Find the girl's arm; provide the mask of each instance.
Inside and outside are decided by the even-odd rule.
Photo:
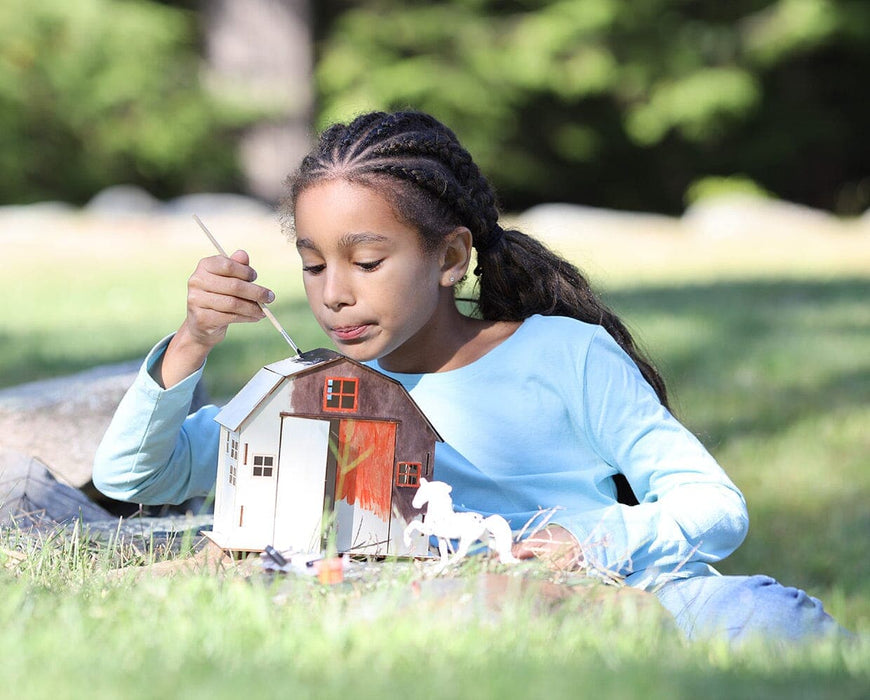
[[[664,408],[634,363],[606,333],[600,331],[589,347],[582,376],[584,383],[582,420],[598,455],[626,476],[641,503],[637,506],[613,505],[553,520],[570,531],[582,546],[586,564],[625,574],[644,570],[655,576],[670,575],[727,557],[743,541],[749,524],[744,497],[701,443]]]
[[[256,272],[250,267],[247,253],[237,250],[231,257],[214,256],[201,260],[188,282],[187,315],[178,332],[159,345],[149,354],[134,384],[124,397],[97,451],[93,479],[98,489],[116,499],[152,504],[179,503],[190,497],[208,493],[214,483],[219,428],[213,420],[218,408],[209,406],[188,417],[193,391],[210,350],[223,339],[230,323],[256,321],[264,316],[257,302],[268,303],[275,299],[272,292],[254,283]]]
[[[180,503],[191,497],[208,494],[214,484],[219,428],[213,419],[218,409],[214,406],[207,406],[188,417],[194,389],[202,374],[201,367],[166,391],[153,377],[154,369],[163,357],[170,339],[166,338],[149,353],[134,382],[123,398],[96,452],[93,471],[93,483],[102,492],[113,499],[150,504]]]

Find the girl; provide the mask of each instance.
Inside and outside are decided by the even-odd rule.
[[[315,317],[340,351],[402,382],[445,440],[436,451],[438,478],[452,484],[455,503],[483,514],[500,513],[518,530],[542,508],[556,511],[546,530],[514,548],[518,557],[546,557],[554,566],[579,566],[616,573],[632,585],[653,591],[689,637],[722,636],[738,641],[757,635],[796,640],[839,630],[817,600],[765,577],[722,577],[709,565],[733,552],[746,535],[747,515],[742,495],[700,443],[668,412],[664,381],[635,346],[623,323],[599,301],[577,269],[525,234],[500,228],[493,191],[450,129],[422,112],[371,113],[328,129],[291,179],[282,219],[294,231],[308,300]],[[260,320],[259,302],[270,303],[275,295],[260,285],[244,251],[202,260],[188,283],[187,317],[178,332],[152,350],[136,382],[125,397],[97,453],[93,481],[110,497],[147,503],[175,503],[210,492],[215,478],[219,430],[209,406],[186,418],[192,392],[209,351],[224,337],[229,323]],[[453,290],[468,270],[476,250],[477,315],[469,318],[458,310]],[[640,503],[631,506],[617,498],[617,479],[624,476]]]

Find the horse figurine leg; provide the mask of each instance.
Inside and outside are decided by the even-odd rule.
[[[483,524],[491,539],[491,546],[497,552],[500,562],[504,564],[513,563],[518,563],[520,560],[515,557],[512,553],[513,536],[510,527],[507,522],[502,516],[496,515],[491,515],[484,520]]]
[[[478,540],[491,542],[502,563],[515,563],[519,561],[512,554],[512,533],[507,522],[502,516],[492,515],[484,519],[481,514],[470,512],[455,513],[450,495],[452,487],[444,482],[429,481],[421,477],[419,486],[411,505],[419,509],[428,504],[427,512],[422,522],[417,520],[411,522],[406,528],[404,534],[406,546],[410,545],[410,533],[416,531],[429,535],[433,535],[437,538],[441,560],[437,570],[441,571],[465,557],[471,545]],[[454,539],[458,539],[459,545],[453,557],[449,557],[449,542]]]
[[[416,532],[425,535],[431,534],[427,530],[421,520],[412,520],[405,528],[403,532],[403,540],[405,547],[410,547],[412,540],[412,535]]]
[[[440,557],[440,561],[436,569],[436,573],[441,573],[456,560],[449,560],[450,545],[448,539],[443,537],[437,537],[438,546]]]

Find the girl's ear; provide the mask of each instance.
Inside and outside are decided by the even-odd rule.
[[[445,237],[440,256],[441,272],[441,285],[447,287],[451,287],[458,283],[466,274],[470,263],[473,237],[469,229],[463,226],[453,230]]]

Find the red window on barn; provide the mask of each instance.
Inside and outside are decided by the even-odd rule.
[[[331,377],[325,379],[325,383],[323,405],[324,411],[352,412],[357,410],[358,400],[358,384],[359,380],[356,378],[343,378]]]
[[[398,462],[396,472],[396,485],[402,487],[410,487],[415,488],[419,487],[422,468],[421,463],[411,462]]]

